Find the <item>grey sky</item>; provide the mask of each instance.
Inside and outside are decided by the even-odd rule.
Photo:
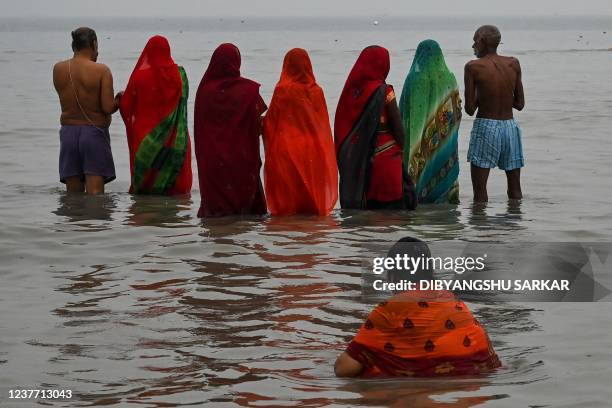
[[[577,15],[612,16],[612,0],[436,0],[432,1],[390,0],[304,0],[300,1],[292,0],[0,0],[0,6],[3,10],[3,16],[152,16],[342,16],[367,16],[394,15],[398,16],[417,15],[469,15]]]

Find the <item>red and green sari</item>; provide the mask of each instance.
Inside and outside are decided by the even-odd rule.
[[[187,123],[188,82],[184,69],[176,65],[170,55],[170,48],[167,40],[160,36],[154,36],[148,42],[131,76],[121,101],[120,112],[125,123],[130,155],[131,185],[130,192],[138,194],[180,195],[189,193],[192,185],[191,158],[191,149]]]

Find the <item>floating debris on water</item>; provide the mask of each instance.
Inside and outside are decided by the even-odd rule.
[[[378,20],[374,20],[373,23],[373,25],[377,26],[378,24],[379,26],[379,21]]]

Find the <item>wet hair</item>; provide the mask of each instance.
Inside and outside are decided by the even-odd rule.
[[[72,42],[72,50],[76,52],[87,48],[94,49],[94,44],[97,40],[96,32],[92,29],[87,27],[81,27],[76,29],[71,32]]]
[[[477,31],[483,38],[487,46],[493,48],[497,48],[501,41],[501,34],[499,30],[496,26],[490,25],[485,25],[480,27]]]
[[[431,258],[431,253],[429,247],[424,241],[411,237],[404,237],[394,244],[387,254],[387,258],[394,258],[399,254],[402,258],[406,255],[411,258]],[[433,271],[430,267],[429,263],[426,265],[422,265],[413,275],[410,270],[399,269],[395,268],[387,271],[387,280],[390,282],[398,282],[401,280],[408,280],[416,282],[423,280],[433,280]]]

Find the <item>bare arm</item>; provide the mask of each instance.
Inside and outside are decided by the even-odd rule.
[[[469,62],[468,64],[465,65],[464,77],[465,89],[465,110],[468,115],[473,116],[476,111],[478,107],[477,96],[473,70]]]
[[[268,106],[265,103],[265,102],[261,96],[259,96],[259,101],[257,102],[256,109],[258,110],[259,118],[259,130],[258,137],[259,135],[263,136],[263,132],[264,120],[265,116],[264,113],[268,110]]]
[[[513,107],[520,111],[524,108],[525,104],[524,90],[523,88],[521,67],[518,59],[515,59],[514,67],[517,75],[516,80],[514,92],[514,96]]]
[[[118,98],[115,98],[114,94],[113,83],[113,78],[110,69],[104,65],[102,68],[103,70],[101,80],[101,105],[102,111],[106,114],[111,114],[117,111],[119,107]]]
[[[403,124],[401,119],[401,115],[395,97],[393,100],[387,103],[387,109],[389,124],[394,138],[402,149],[405,139],[405,133]]]
[[[59,91],[57,81],[57,76],[58,64],[55,64],[53,68],[53,84],[55,89],[59,94]]]
[[[361,363],[351,357],[344,351],[337,359],[334,366],[334,372],[337,377],[355,377],[359,376],[362,372],[364,367]]]

